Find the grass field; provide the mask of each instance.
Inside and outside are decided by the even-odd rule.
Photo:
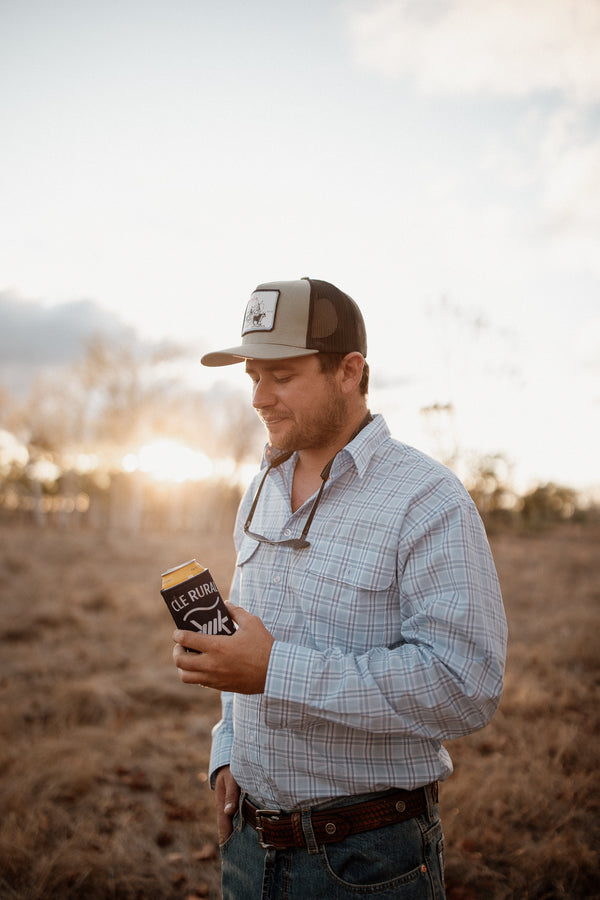
[[[0,900],[131,900],[219,898],[219,872],[211,794],[206,781],[211,726],[219,717],[219,698],[214,692],[181,684],[171,661],[171,619],[158,592],[160,571],[193,557],[207,564],[225,594],[234,560],[228,535],[165,533],[132,535],[12,524],[9,518],[0,525],[0,650]],[[491,538],[511,629],[505,693],[495,721],[483,731],[448,745],[455,763],[455,775],[441,787],[441,806],[447,846],[447,887],[449,900],[550,900],[554,898],[600,898],[599,684],[600,526],[570,524],[534,534],[497,533]]]

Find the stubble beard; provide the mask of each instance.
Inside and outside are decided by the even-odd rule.
[[[282,452],[287,452],[314,449],[335,445],[340,434],[346,426],[348,419],[347,399],[338,395],[333,395],[325,406],[313,414],[310,419],[300,422],[290,418],[291,425],[284,434],[276,436],[273,441],[273,446]]]

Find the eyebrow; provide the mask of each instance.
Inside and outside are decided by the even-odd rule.
[[[261,362],[264,368],[270,373],[281,371],[295,371],[295,368],[291,360],[280,360],[269,361],[263,360]],[[248,375],[256,371],[256,367],[252,365],[252,360],[246,360],[245,370]]]

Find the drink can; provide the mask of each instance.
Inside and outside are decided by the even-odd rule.
[[[178,628],[183,630],[196,631],[211,635],[232,635],[236,628],[209,570],[193,559],[162,574],[161,593]]]

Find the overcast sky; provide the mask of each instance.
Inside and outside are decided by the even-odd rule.
[[[373,382],[371,407],[386,414],[396,436],[436,454],[442,440],[419,408],[452,402],[456,418],[445,425],[464,449],[506,453],[524,480],[557,480],[578,486],[600,482],[596,452],[600,431],[600,3],[594,0],[407,0],[258,2],[29,0],[0,2],[0,348],[5,365],[17,348],[34,362],[40,353],[54,365],[70,358],[85,329],[133,327],[143,339],[185,338],[204,351],[237,342],[245,301],[258,282],[307,275],[332,281],[356,298],[366,317]],[[214,378],[245,379],[241,371],[197,369],[196,383],[209,387]]]

